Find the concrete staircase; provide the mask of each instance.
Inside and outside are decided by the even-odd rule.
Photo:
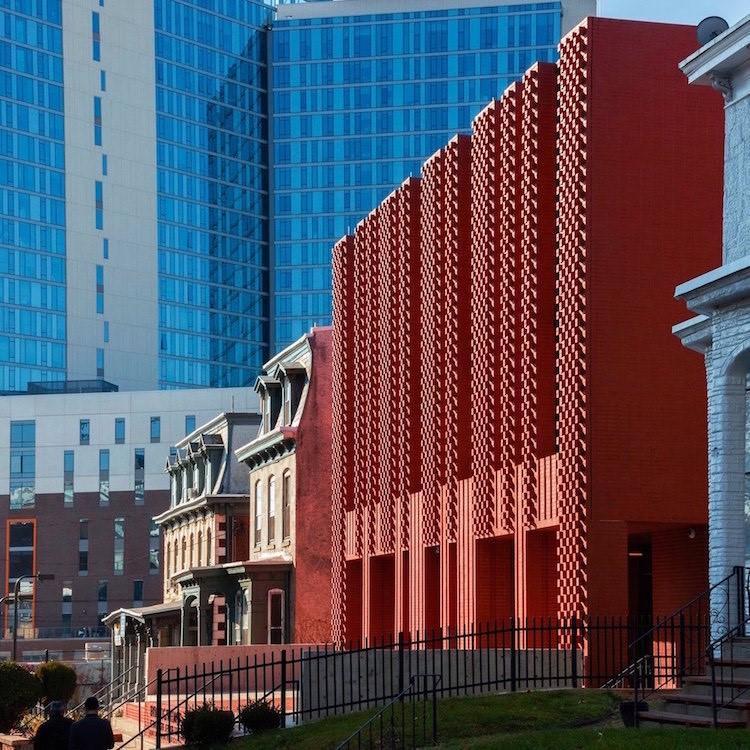
[[[718,724],[719,728],[744,728],[750,726],[750,636],[730,640],[723,644],[720,657],[715,663],[716,693]],[[661,698],[660,705],[638,713],[639,725],[643,727],[703,727],[708,728],[713,726],[712,671],[708,668],[705,675],[686,677],[681,691]]]

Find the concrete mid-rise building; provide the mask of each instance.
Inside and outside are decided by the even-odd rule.
[[[182,439],[223,410],[232,409],[257,413],[257,397],[251,389],[210,389],[138,392],[66,392],[60,383],[58,393],[0,396],[0,434],[8,448],[5,461],[0,462],[0,540],[4,553],[0,558],[0,581],[3,594],[12,593],[17,577],[37,574],[54,575],[54,580],[22,582],[19,609],[19,636],[25,639],[91,636],[102,632],[101,617],[117,607],[146,605],[161,601],[163,564],[159,531],[152,518],[170,506],[169,478],[164,471],[165,461]],[[0,613],[3,637],[9,637],[13,619],[12,603]]]

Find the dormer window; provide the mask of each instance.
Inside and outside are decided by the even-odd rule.
[[[269,391],[266,391],[265,395],[263,399],[263,424],[264,432],[267,432],[271,430],[271,396]]]
[[[292,384],[290,378],[285,378],[283,382],[283,423],[288,426],[291,422],[293,417],[292,408]]]

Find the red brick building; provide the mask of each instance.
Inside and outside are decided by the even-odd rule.
[[[681,308],[673,298],[673,286],[720,259],[722,172],[722,102],[717,92],[690,89],[676,64],[697,47],[692,27],[589,19],[562,40],[559,64],[537,64],[475,118],[472,135],[458,136],[426,162],[419,178],[409,179],[334,248],[333,628],[337,640],[464,626],[509,617],[652,615],[668,613],[706,587],[706,444],[704,371],[670,334]]]

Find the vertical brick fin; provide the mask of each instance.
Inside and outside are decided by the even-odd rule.
[[[522,78],[520,175],[521,207],[520,371],[521,407],[521,447],[522,465],[520,495],[521,523],[524,528],[533,528],[539,518],[538,501],[539,459],[553,452],[554,402],[554,269],[556,65],[547,63],[539,63],[531,68]]]
[[[499,181],[497,138],[498,123],[498,103],[494,100],[474,119],[473,126],[471,160],[472,185],[471,198],[471,338],[472,342],[470,372],[472,397],[470,403],[472,432],[471,461],[473,476],[473,511],[471,515],[474,534],[478,537],[487,537],[493,534],[496,518],[495,508],[496,476],[494,462],[497,428],[495,416],[497,412],[497,386],[496,377],[498,352],[495,332],[499,306],[496,291],[497,267],[497,227],[496,206]]]
[[[445,237],[446,217],[445,194],[445,154],[442,149],[427,160],[422,168],[422,198],[420,255],[422,272],[420,298],[423,326],[422,334],[421,383],[423,430],[421,437],[423,470],[422,490],[424,535],[423,540],[425,546],[438,545],[440,538],[440,492],[445,480],[444,454],[445,436],[444,391],[447,381],[445,354]]]
[[[420,368],[422,340],[420,305],[421,271],[420,262],[420,180],[410,177],[394,194],[397,203],[396,222],[397,254],[396,259],[397,287],[401,301],[399,307],[401,313],[397,320],[397,351],[396,366],[405,374],[398,386],[399,402],[402,406],[401,415],[397,420],[398,429],[397,450],[402,470],[398,478],[397,493],[401,501],[401,549],[408,548],[410,544],[410,501],[411,493],[418,491],[421,485],[421,450],[420,441],[422,418],[421,385],[421,372]]]
[[[367,261],[367,240],[364,222],[360,222],[355,232],[354,239],[353,310],[353,332],[352,369],[355,374],[353,392],[355,408],[353,414],[354,469],[353,484],[354,501],[353,506],[356,516],[356,552],[359,557],[365,555],[364,522],[363,510],[368,500],[369,445],[371,437],[370,426],[368,422],[368,406],[369,378],[367,377],[369,362],[367,351],[371,343],[370,311],[368,303],[369,269]]]
[[[520,241],[520,99],[521,85],[513,84],[508,87],[499,101],[500,128],[498,145],[500,165],[498,203],[497,208],[498,214],[499,252],[497,280],[497,290],[499,307],[498,324],[498,355],[496,375],[499,387],[498,400],[499,413],[496,463],[499,473],[499,483],[497,497],[499,525],[498,530],[514,530],[516,522],[516,468],[519,449],[519,380],[518,363],[520,261],[519,257]]]
[[[352,507],[353,495],[352,457],[355,448],[352,437],[352,428],[354,407],[352,358],[353,342],[353,265],[354,238],[347,235],[337,243],[332,252],[333,290],[333,401],[332,424],[332,634],[335,643],[343,643],[346,632],[346,591],[344,565],[346,511]]]
[[[586,319],[587,305],[586,203],[587,183],[586,159],[588,78],[587,59],[587,26],[583,24],[564,38],[560,46],[558,97],[559,137],[556,168],[558,188],[556,220],[556,236],[558,249],[556,295],[558,314],[557,378],[559,460],[558,465],[559,503],[558,548],[558,607],[560,616],[587,615],[586,591],[587,559],[586,544],[588,477],[587,395],[588,391]]]
[[[458,483],[470,476],[470,453],[471,427],[470,416],[462,412],[465,394],[460,378],[470,370],[471,338],[470,326],[471,272],[470,222],[471,214],[471,140],[469,136],[460,135],[453,138],[445,149],[445,171],[447,223],[446,227],[445,324],[446,368],[450,375],[443,390],[446,423],[445,450],[446,493],[445,497],[444,538],[450,542],[456,541],[458,512]]]
[[[380,493],[381,517],[379,547],[381,553],[393,552],[395,548],[395,502],[403,469],[402,460],[398,453],[397,422],[403,414],[401,381],[393,375],[398,371],[398,339],[397,322],[402,314],[403,300],[397,280],[398,245],[397,226],[398,200],[393,192],[383,202],[378,210],[380,244],[378,258],[379,267],[377,279],[379,338],[379,365],[383,374],[379,381],[376,396],[379,423]]]

